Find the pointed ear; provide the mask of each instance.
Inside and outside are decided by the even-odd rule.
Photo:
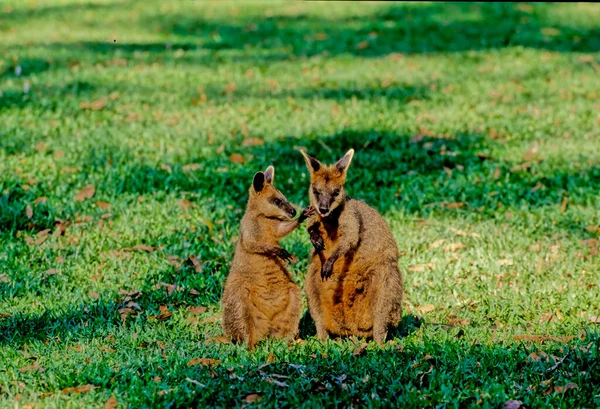
[[[262,172],[257,172],[254,176],[253,183],[253,187],[255,191],[255,192],[260,193],[262,190],[264,186],[265,182],[265,174]]]
[[[335,165],[338,170],[342,173],[346,172],[352,160],[354,154],[354,150],[350,149]]]
[[[300,150],[300,151],[304,158],[307,166],[309,170],[312,173],[317,172],[322,166],[322,164],[315,158],[307,154],[304,150]]]
[[[274,175],[275,171],[273,166],[269,166],[265,171],[264,174],[266,182],[266,183],[271,184],[273,183],[274,179]]]

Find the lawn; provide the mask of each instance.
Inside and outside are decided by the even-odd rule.
[[[30,1],[6,0],[0,6],[0,407],[320,407],[491,407],[522,403],[527,407],[600,408],[600,4],[509,4],[237,2],[192,2]],[[219,303],[253,174],[272,164],[277,170],[276,186],[298,207],[308,205],[308,175],[298,147],[331,164],[351,147],[356,150],[346,185],[348,193],[381,211],[397,239],[405,282],[404,317],[392,340],[382,347],[354,338],[318,342],[308,316],[303,319],[300,340],[289,344],[270,339],[251,352],[222,338]],[[301,228],[283,240],[283,246],[301,260],[291,267],[296,281],[302,284],[311,250],[307,232]]]

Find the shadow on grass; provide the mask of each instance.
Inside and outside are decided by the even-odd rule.
[[[512,46],[519,46],[563,52],[595,52],[600,50],[600,30],[596,28],[577,27],[566,22],[547,21],[547,13],[556,5],[542,4],[523,4],[519,6],[509,3],[448,4],[440,3],[420,5],[391,5],[366,15],[352,16],[339,19],[306,14],[300,8],[297,15],[279,15],[224,19],[217,21],[203,18],[201,7],[197,11],[197,17],[191,12],[184,14],[170,14],[148,20],[148,24],[161,26],[164,33],[186,38],[197,37],[204,48],[219,50],[249,49],[283,51],[289,58],[322,54],[327,55],[347,54],[368,57],[376,57],[392,53],[423,53],[494,49]]]

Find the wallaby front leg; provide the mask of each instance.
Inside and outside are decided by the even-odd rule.
[[[278,257],[286,261],[294,261],[294,256],[292,255],[286,250],[278,246],[272,245],[265,243],[260,243],[255,241],[247,240],[242,240],[242,244],[247,251],[254,253],[273,255]]]

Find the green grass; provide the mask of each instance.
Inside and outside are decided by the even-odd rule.
[[[247,394],[259,394],[261,406],[502,407],[507,400],[520,400],[529,407],[600,407],[600,329],[591,319],[600,315],[600,213],[600,6],[593,4],[461,4],[181,2],[33,1],[7,0],[0,5],[0,407],[101,407],[113,395],[121,407],[241,407]],[[210,341],[221,335],[219,301],[253,173],[273,163],[277,171],[276,185],[297,205],[307,206],[308,177],[298,145],[325,161],[332,161],[352,147],[357,150],[346,185],[350,195],[365,200],[384,215],[398,241],[406,287],[404,318],[394,340],[382,348],[370,344],[362,354],[353,354],[361,339],[316,341],[307,320],[302,325],[302,341],[290,345],[270,339],[251,353],[241,346]],[[303,283],[310,247],[307,233],[301,228],[283,241],[284,247],[302,260],[291,268],[298,283]],[[93,198],[75,202],[74,196],[89,183],[96,189]],[[186,365],[196,357],[222,360],[214,366]],[[89,384],[96,388],[79,394],[59,391]],[[203,265],[199,271],[183,261],[194,254]],[[173,314],[167,321],[155,320],[163,305]],[[525,335],[558,337],[544,341],[518,338]],[[132,308],[138,314],[121,319],[122,308]],[[155,251],[127,251],[137,245],[151,246]],[[231,162],[230,155],[241,154],[246,163]],[[198,315],[189,311],[194,305],[208,308]],[[243,144],[247,138],[259,138],[264,144]],[[71,222],[59,236],[60,220]]]

